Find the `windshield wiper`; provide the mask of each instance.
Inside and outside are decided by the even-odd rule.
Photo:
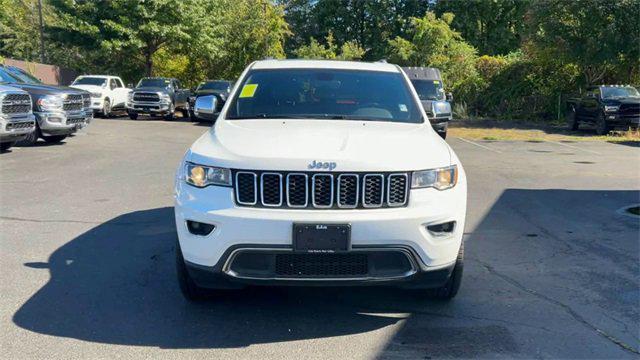
[[[230,116],[226,118],[234,120],[251,119],[294,119],[301,118],[301,116],[295,115],[274,114],[260,113],[259,114],[255,114],[244,116]]]

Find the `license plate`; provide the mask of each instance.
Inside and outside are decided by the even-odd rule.
[[[329,253],[349,251],[351,247],[350,234],[351,229],[349,224],[294,224],[293,229],[293,245],[294,251],[316,253]]]

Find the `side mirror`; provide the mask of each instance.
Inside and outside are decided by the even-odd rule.
[[[194,113],[196,117],[201,116],[212,116],[215,112],[217,108],[218,102],[218,98],[214,95],[206,95],[197,97],[195,102],[194,109]]]
[[[449,102],[453,101],[453,96],[451,92],[447,92],[449,93],[446,93],[446,100]]]

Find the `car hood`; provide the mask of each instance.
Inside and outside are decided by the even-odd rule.
[[[106,90],[104,87],[95,85],[71,85],[70,87],[74,89],[78,89],[94,93],[99,93]]]
[[[166,93],[170,92],[165,88],[159,87],[138,87],[132,90],[134,92],[140,91],[147,92],[162,92]]]
[[[640,98],[636,98],[630,97],[629,98],[625,98],[607,99],[604,101],[606,105],[613,105],[632,104],[637,105],[635,104],[640,104]]]
[[[428,124],[414,124],[336,120],[220,120],[213,128],[198,139],[187,153],[186,160],[196,163],[238,169],[294,171],[309,171],[308,165],[314,161],[336,163],[335,171],[404,171],[443,167],[451,164],[451,154],[448,146],[431,128]]]
[[[72,93],[84,93],[85,91],[68,87],[50,85],[38,84],[12,83],[11,86],[17,88],[19,88],[28,92],[32,95],[50,95]]]
[[[227,92],[222,90],[199,90],[192,93],[195,95],[221,95],[226,97],[227,96]]]

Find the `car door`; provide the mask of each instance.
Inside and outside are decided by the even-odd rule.
[[[583,118],[590,120],[594,120],[598,115],[599,111],[600,89],[597,87],[595,87],[590,89],[590,90],[587,94],[588,96],[584,99],[583,106]]]
[[[175,85],[174,83],[176,94],[176,106],[185,107],[187,106],[188,96],[187,90],[183,88],[178,80],[174,80]]]
[[[117,106],[123,106],[124,108],[127,98],[128,94],[130,90],[130,89],[125,88],[120,78],[113,78],[115,79],[111,79],[115,82],[114,96]]]

